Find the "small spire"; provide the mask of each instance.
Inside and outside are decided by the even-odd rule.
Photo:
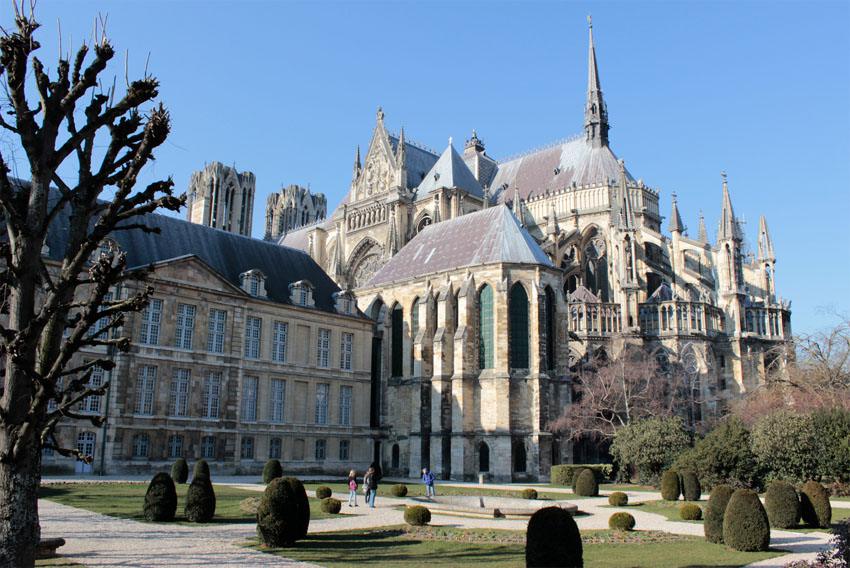
[[[357,145],[355,159],[353,169],[353,179],[357,180],[362,170],[362,168],[359,145]]]
[[[607,110],[603,97],[599,76],[594,43],[591,17],[588,15],[589,37],[588,66],[588,79],[587,96],[585,112],[585,124],[586,140],[595,147],[608,146],[608,134],[609,128]]]
[[[549,211],[547,218],[547,229],[546,231],[547,235],[556,236],[560,231],[557,219],[557,215],[554,203],[550,202]]]
[[[698,241],[706,245],[708,242],[707,232],[703,212],[704,211],[700,210],[699,215],[698,237]]]
[[[514,186],[514,193],[512,205],[512,209],[515,216],[520,223],[520,224],[524,225],[522,214],[521,205],[521,200],[520,198],[518,184]]]
[[[619,182],[616,191],[615,202],[611,207],[611,212],[612,224],[621,229],[630,230],[635,228],[635,222],[634,213],[627,185],[627,177],[624,160],[618,160],[619,170]]]
[[[759,221],[758,252],[759,260],[775,261],[774,247],[769,232],[765,217],[762,214]]]
[[[677,205],[677,196],[675,192],[672,195],[672,200],[671,215],[669,229],[673,234],[677,233],[681,234],[684,230],[684,229]]]
[[[381,106],[378,106],[376,113],[376,120],[377,122],[382,124],[384,120],[384,113]]]
[[[406,146],[404,129],[402,126],[400,133],[398,144],[397,153],[397,160],[400,167],[403,167],[404,165],[406,153]]]
[[[740,239],[740,232],[737,219],[735,217],[728,188],[727,173],[724,171],[721,172],[723,191],[723,197],[721,215],[718,231],[718,240],[735,239]]]

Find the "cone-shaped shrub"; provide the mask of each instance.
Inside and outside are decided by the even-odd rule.
[[[733,494],[729,501],[724,514],[723,527],[723,542],[735,550],[752,552],[768,550],[770,541],[770,527],[767,515],[757,493],[749,489],[738,489]]]
[[[178,484],[186,483],[189,473],[188,464],[184,458],[178,458],[171,467],[171,476],[174,482]]]
[[[529,488],[525,488],[521,493],[522,499],[533,500],[538,499],[538,493],[535,489]]]
[[[573,472],[573,476],[571,485],[574,493],[575,493],[577,488],[578,480],[582,472],[590,468],[581,468],[583,469],[578,469]]]
[[[405,497],[408,493],[408,487],[404,484],[396,484],[391,487],[391,492],[393,496],[398,497]]]
[[[531,516],[527,528],[526,545],[525,554],[527,567],[542,568],[552,567],[571,568],[583,568],[583,551],[580,532],[572,516],[565,510],[559,507],[547,507],[538,510]]]
[[[701,494],[701,486],[697,475],[691,471],[684,471],[681,476],[681,489],[684,500],[689,501],[699,501]]]
[[[765,505],[771,527],[786,529],[798,526],[801,516],[801,509],[799,497],[795,489],[790,483],[783,481],[774,481],[768,487],[765,497]]]
[[[153,477],[146,492],[144,502],[144,516],[147,521],[173,521],[175,517],[177,502],[177,495],[173,479],[166,473],[160,472]]]
[[[429,508],[419,505],[415,505],[406,507],[404,513],[404,519],[406,523],[415,526],[423,526],[428,524],[431,519],[431,514]]]
[[[315,491],[315,495],[317,499],[324,499],[332,496],[332,491],[330,487],[324,486],[319,486]]]
[[[717,543],[723,543],[723,530],[724,514],[728,503],[734,491],[733,487],[723,484],[714,486],[710,494],[709,499],[704,512],[704,531],[706,539],[710,542]]]
[[[801,515],[804,522],[811,527],[829,528],[831,524],[832,511],[828,492],[819,482],[809,480],[803,485],[800,492],[801,510]]]
[[[576,495],[583,496],[598,496],[599,488],[595,475],[591,469],[584,469],[579,475],[576,484],[575,491]]]
[[[303,485],[298,479],[290,477],[281,477],[273,480],[268,484],[258,506],[257,515],[257,532],[263,544],[274,547],[289,546],[306,536],[309,526],[310,512],[308,499]]]
[[[634,518],[631,514],[624,512],[616,512],[609,519],[609,528],[613,530],[624,531],[630,531],[634,529],[636,523]]]
[[[209,465],[205,460],[201,459],[195,464],[193,472],[193,480],[197,478],[204,478],[211,481]]]
[[[266,485],[275,479],[283,476],[283,469],[279,460],[275,459],[269,459],[266,463],[263,469],[263,481]]]
[[[677,501],[681,493],[680,480],[678,473],[673,470],[666,470],[662,476],[661,483],[661,495],[663,500],[670,501]]]
[[[201,475],[197,475],[197,471],[188,489],[185,508],[184,512],[186,519],[192,522],[209,522],[214,517],[216,506],[216,499],[212,484],[208,477]]]
[[[702,520],[702,509],[697,505],[693,503],[684,503],[679,509],[680,518],[684,520]]]
[[[326,513],[333,514],[338,514],[341,509],[341,503],[339,500],[332,497],[329,497],[321,500],[320,506],[321,510]]]
[[[628,497],[626,493],[617,491],[610,494],[608,499],[609,505],[613,506],[620,507],[624,506],[628,504]]]

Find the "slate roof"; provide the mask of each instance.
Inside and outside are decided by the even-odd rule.
[[[419,185],[417,189],[417,197],[421,199],[427,194],[443,187],[452,188],[456,187],[478,197],[484,197],[483,189],[467,165],[450,143],[446,149],[433,166]]]
[[[326,230],[333,228],[333,222],[329,219],[323,219],[318,221],[284,233],[277,241],[279,245],[289,247],[303,251],[307,251],[308,241],[308,234],[310,230],[320,227]]]
[[[594,184],[619,179],[619,168],[618,159],[608,146],[594,147],[580,136],[501,163],[490,185],[494,201],[498,203],[504,203],[513,199],[514,187],[518,186],[520,197],[525,200],[530,196],[571,186],[574,182],[578,185]],[[635,181],[627,170],[628,181]]]
[[[428,226],[419,233],[380,269],[374,274],[367,287],[405,280],[442,271],[485,264],[508,263],[538,264],[548,267],[553,267],[548,257],[506,206],[502,205],[465,215]]]
[[[421,182],[437,161],[440,156],[407,141],[405,143],[405,165],[407,170],[408,184],[413,187]],[[393,152],[397,154],[398,142],[399,138],[393,135],[388,136]]]
[[[316,307],[324,311],[336,313],[332,295],[340,290],[327,274],[304,252],[266,241],[250,238],[163,215],[150,213],[133,220],[160,229],[160,234],[149,234],[137,229],[116,232],[112,237],[127,255],[127,268],[137,268],[172,259],[196,256],[233,285],[240,289],[240,274],[257,268],[265,275],[268,300],[289,305],[289,285],[300,280],[307,280],[314,285]],[[60,261],[64,249],[68,227],[68,214],[57,216],[49,231],[47,242],[49,248],[48,257]]]

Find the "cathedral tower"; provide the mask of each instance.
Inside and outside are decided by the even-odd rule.
[[[187,215],[188,221],[250,237],[252,229],[252,219],[256,179],[252,171],[239,172],[233,167],[226,166],[219,162],[215,161],[206,165],[203,170],[192,173],[188,192]]]

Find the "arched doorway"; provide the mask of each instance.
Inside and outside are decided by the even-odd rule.
[[[479,465],[478,469],[480,473],[486,473],[490,471],[490,453],[489,446],[483,441],[479,443],[478,450],[478,461]]]

